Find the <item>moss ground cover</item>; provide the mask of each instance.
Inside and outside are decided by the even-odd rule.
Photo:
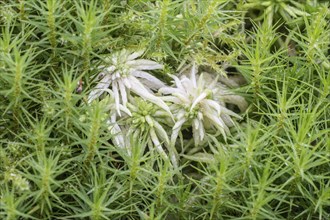
[[[212,0],[208,1],[186,0],[157,0],[151,1],[135,0],[44,0],[3,0],[0,6],[0,219],[251,219],[330,219],[330,6],[327,0]]]

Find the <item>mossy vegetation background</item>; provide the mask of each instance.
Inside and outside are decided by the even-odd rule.
[[[162,0],[149,1],[117,0],[3,0],[0,4],[0,219],[229,219],[330,219],[330,17],[329,2],[320,0]],[[176,146],[178,153],[178,168],[149,147],[148,135],[130,139],[131,154],[129,155],[111,141],[114,134],[109,131],[107,105],[101,101],[88,103],[87,98],[98,81],[99,66],[104,65],[106,57],[123,50],[132,52],[144,50],[142,57],[163,64],[164,69],[151,71],[153,75],[170,85],[171,79],[168,74],[175,75],[180,66],[193,62],[224,79],[240,78],[245,83],[238,83],[230,88],[233,93],[242,97],[249,103],[249,108],[242,113],[233,108],[242,118],[237,120],[226,138],[221,135],[209,134],[202,144],[194,146],[190,128],[183,129]],[[166,132],[171,135],[171,127]]]

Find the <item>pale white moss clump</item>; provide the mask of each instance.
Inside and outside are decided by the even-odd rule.
[[[114,96],[116,109],[120,116],[120,104],[126,105],[128,101],[128,96],[131,92],[159,106],[170,114],[169,107],[158,97],[153,94],[152,90],[156,90],[166,85],[157,78],[145,71],[146,70],[153,70],[162,69],[164,66],[153,61],[144,59],[135,59],[143,54],[143,51],[135,52],[131,54],[124,50],[123,50],[115,54],[105,60],[111,66],[100,66],[101,72],[98,77],[101,79],[89,95],[88,100],[89,103],[103,94],[110,86]]]
[[[215,98],[221,92],[220,90],[224,87],[219,87],[217,77],[211,82],[205,81],[203,74],[197,77],[197,68],[195,64],[193,64],[190,71],[190,77],[182,75],[181,79],[175,76],[171,76],[174,79],[175,87],[164,87],[159,90],[160,93],[166,95],[163,99],[174,104],[170,107],[176,116],[176,123],[172,129],[171,142],[173,144],[175,143],[179,133],[184,126],[192,126],[193,136],[195,145],[199,145],[204,139],[207,131],[213,131],[215,132],[220,131],[224,138],[229,134],[229,127],[233,126],[234,123],[231,117],[241,118],[240,116],[226,108],[225,104],[226,103]]]
[[[177,154],[175,149],[170,143],[168,132],[170,127],[169,125],[174,125],[171,119],[165,111],[154,104],[146,101],[138,97],[134,97],[129,100],[127,106],[131,113],[131,115],[127,115],[121,118],[120,122],[118,122],[120,130],[114,127],[117,131],[121,131],[120,134],[114,137],[114,140],[130,149],[129,152],[131,152],[130,146],[130,142],[129,137],[132,137],[136,140],[142,137],[147,138],[147,141],[149,149],[154,149],[165,159],[169,158],[174,166],[177,166]],[[167,155],[166,150],[169,154],[169,156]]]

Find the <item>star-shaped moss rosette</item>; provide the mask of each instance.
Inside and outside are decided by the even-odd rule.
[[[128,140],[131,138],[127,138],[131,136],[135,139],[138,139],[144,136],[147,140],[149,149],[154,149],[165,159],[170,159],[173,165],[173,166],[177,167],[177,154],[175,148],[171,147],[168,133],[167,131],[171,129],[165,125],[173,125],[173,121],[165,111],[154,104],[146,101],[141,98],[137,97],[132,97],[127,104],[127,108],[131,111],[131,115],[127,115],[122,118],[119,123],[121,125],[118,127],[114,127],[121,135],[117,136],[115,141],[117,141],[122,145],[126,145],[126,147],[130,145]],[[165,147],[167,151],[163,148]]]
[[[111,65],[107,66],[100,66],[101,72],[98,77],[100,80],[88,96],[88,102],[90,102],[102,95],[106,89],[110,88],[113,91],[117,113],[121,116],[119,106],[121,105],[126,106],[131,91],[134,94],[157,105],[171,115],[170,109],[163,100],[153,94],[152,90],[156,90],[166,85],[163,82],[147,72],[145,70],[153,70],[162,69],[163,65],[153,61],[145,59],[135,59],[143,54],[143,50],[130,54],[127,50],[123,50],[104,60]]]
[[[242,118],[232,111],[226,108],[225,103],[221,102],[214,98],[221,88],[217,87],[218,82],[217,78],[210,83],[204,79],[203,74],[196,78],[197,68],[195,64],[193,64],[190,73],[190,77],[183,75],[180,80],[177,76],[171,76],[174,79],[175,87],[164,87],[159,90],[160,94],[168,95],[163,97],[163,100],[173,103],[171,107],[176,119],[176,123],[172,129],[171,142],[172,147],[175,143],[180,131],[185,127],[192,127],[194,141],[195,145],[199,145],[205,138],[205,134],[211,131],[216,132],[220,131],[224,138],[230,133],[229,128],[234,125],[234,123],[231,117]]]

